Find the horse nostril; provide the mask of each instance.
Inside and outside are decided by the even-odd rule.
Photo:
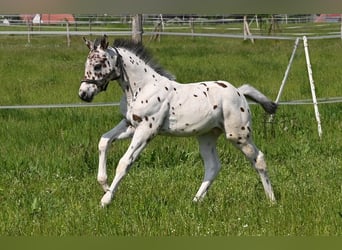
[[[79,96],[82,100],[86,100],[87,98],[87,93],[83,91],[81,91],[79,92]]]
[[[86,92],[82,91],[80,91],[79,94],[79,96],[83,101],[90,102],[92,101],[93,97],[88,95]]]

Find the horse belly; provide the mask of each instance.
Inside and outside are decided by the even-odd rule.
[[[170,109],[168,117],[166,118],[161,130],[162,133],[174,135],[184,136],[188,136],[202,134],[207,132],[215,128],[221,128],[220,121],[219,117],[223,117],[218,110],[216,112],[206,100],[199,100],[193,101],[189,98],[186,99],[182,100],[182,102],[176,102],[176,105],[170,104]]]

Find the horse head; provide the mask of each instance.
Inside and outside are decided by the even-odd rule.
[[[105,34],[101,39],[97,38],[94,42],[87,40],[84,36],[83,39],[90,50],[85,64],[85,72],[83,80],[82,79],[79,91],[79,97],[83,100],[88,102],[92,101],[95,95],[102,91],[105,91],[110,81],[120,78],[121,74],[120,59],[121,57],[116,49],[109,46],[107,39],[108,38]]]

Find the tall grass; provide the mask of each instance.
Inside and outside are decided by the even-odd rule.
[[[100,135],[114,126],[121,119],[118,109],[109,107],[70,109],[0,110],[0,235],[137,235],[141,236],[194,235],[342,235],[342,219],[341,104],[319,105],[323,130],[323,138],[319,140],[312,106],[280,106],[274,123],[270,124],[259,106],[252,106],[255,143],[265,152],[270,174],[278,201],[275,205],[268,204],[258,177],[249,164],[224,138],[220,138],[218,148],[223,168],[203,202],[195,205],[191,201],[202,179],[203,169],[196,140],[192,138],[157,137],[148,146],[122,183],[111,206],[106,209],[101,209],[98,203],[103,193],[96,181],[98,155],[97,145]],[[145,41],[159,62],[182,82],[223,79],[237,86],[246,82],[254,85],[271,98],[275,98],[293,47],[293,41],[275,41],[257,40],[255,44],[238,40],[205,38],[163,37],[160,43]],[[35,37],[28,46],[24,37],[1,37],[0,49],[1,105],[79,102],[77,94],[86,56],[88,52],[80,38],[74,37],[69,49],[61,37]],[[342,45],[340,40],[309,41],[317,97],[341,96],[340,74]],[[310,89],[307,76],[304,54],[301,46],[296,56],[282,100],[305,99],[310,98]],[[108,158],[109,178],[113,178],[113,170],[128,145],[128,141],[114,143]],[[106,92],[98,96],[96,101],[118,101],[121,93],[116,83],[112,83]]]

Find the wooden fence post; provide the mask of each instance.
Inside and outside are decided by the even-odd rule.
[[[340,14],[340,22],[341,26],[340,31],[341,39],[342,41],[342,14]]]
[[[137,14],[132,17],[132,40],[136,43],[142,43],[143,26],[142,25],[142,14]]]
[[[160,33],[164,31],[164,23],[162,14],[160,14],[160,21],[159,19],[157,23],[156,23],[154,28],[154,32],[158,33],[159,34],[155,34],[151,36],[150,41],[152,40],[156,40],[158,39],[159,43],[161,39],[161,35]]]
[[[244,30],[244,40],[247,40],[248,36],[252,42],[253,44],[254,42],[254,40],[250,31],[248,22],[247,21],[247,16],[245,15],[243,20]]]
[[[32,43],[31,42],[31,31],[33,31],[33,25],[31,20],[28,20],[27,22],[27,26],[28,32],[27,34],[28,44]]]
[[[66,34],[67,38],[67,46],[70,47],[70,42],[71,42],[70,38],[69,23],[67,19],[65,19],[66,25],[66,30],[67,36]]]

